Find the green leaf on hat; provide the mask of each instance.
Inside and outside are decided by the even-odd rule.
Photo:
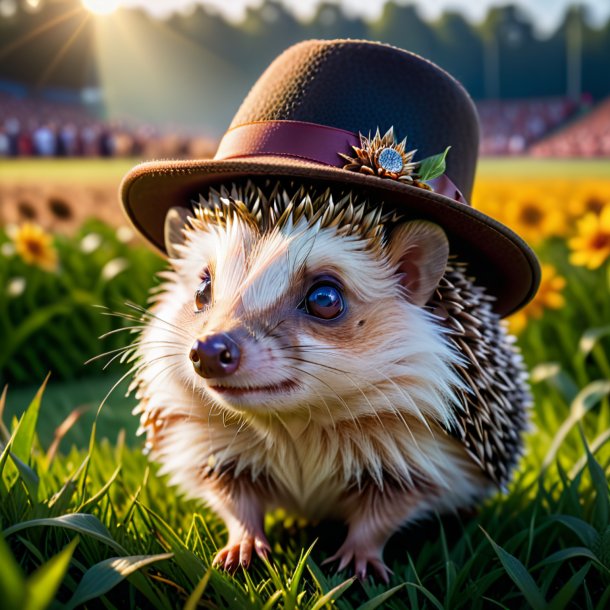
[[[426,158],[421,161],[417,172],[419,179],[423,181],[431,180],[438,177],[444,173],[446,168],[445,158],[448,152],[451,147],[449,145],[444,152]]]

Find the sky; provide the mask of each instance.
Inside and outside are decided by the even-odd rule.
[[[519,5],[533,16],[541,32],[548,32],[555,27],[570,4],[574,4],[574,0],[410,0],[410,3],[417,5],[423,18],[434,19],[446,9],[457,9],[475,22],[481,20],[490,6],[503,5],[511,3]],[[187,12],[197,3],[204,4],[217,10],[232,20],[239,21],[247,7],[260,5],[262,0],[120,0],[122,5],[144,7],[161,18],[175,11]],[[368,18],[376,18],[386,0],[328,0],[332,3],[341,5],[347,13]],[[610,0],[580,0],[579,4],[586,6],[594,23],[604,22],[610,15]],[[312,15],[321,0],[280,0],[303,19]]]

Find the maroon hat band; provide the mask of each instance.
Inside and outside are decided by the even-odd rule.
[[[338,154],[353,154],[352,146],[360,146],[360,138],[358,134],[346,130],[308,122],[285,120],[246,123],[232,128],[226,132],[220,143],[214,160],[223,160],[254,156],[287,156],[339,168],[343,168],[345,161]],[[464,197],[452,181],[444,174],[437,178],[427,181],[436,192],[462,203],[466,203]]]

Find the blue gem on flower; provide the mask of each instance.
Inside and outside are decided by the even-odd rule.
[[[413,183],[413,175],[419,163],[413,161],[416,150],[406,151],[406,138],[400,142],[396,142],[392,126],[383,136],[378,129],[372,138],[360,134],[360,147],[352,146],[356,156],[352,157],[339,153],[342,158],[348,162],[343,168],[349,170],[385,178],[390,178],[409,183]]]
[[[400,153],[393,148],[383,148],[380,152],[377,158],[377,162],[380,167],[389,172],[398,173],[403,169],[403,159]]]
[[[378,128],[373,137],[359,134],[360,147],[352,145],[354,157],[341,153],[337,154],[348,163],[343,165],[343,169],[381,178],[389,178],[427,190],[433,190],[427,182],[445,173],[445,158],[449,150],[449,146],[442,152],[418,161],[413,160],[417,150],[406,150],[406,138],[399,142],[395,139],[393,126],[382,136]]]

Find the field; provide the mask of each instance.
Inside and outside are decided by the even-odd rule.
[[[340,526],[304,523],[280,512],[268,516],[266,527],[274,547],[272,563],[255,562],[253,570],[230,576],[210,567],[211,559],[224,540],[223,524],[213,513],[181,497],[143,456],[135,418],[129,414],[135,402],[121,382],[101,407],[100,403],[127,369],[116,362],[103,371],[103,361],[83,362],[104,351],[119,350],[132,336],[116,331],[128,323],[95,306],[139,315],[127,302],[143,305],[162,262],[126,229],[115,201],[119,179],[133,162],[0,162],[0,281],[5,290],[0,303],[0,381],[9,386],[0,403],[4,424],[0,430],[0,563],[0,591],[4,608],[88,607],[93,608],[326,608],[577,608],[601,610],[610,606],[610,167],[609,161],[548,161],[515,159],[482,161],[473,200],[476,206],[515,228],[535,247],[543,265],[543,282],[536,300],[509,321],[528,364],[535,401],[526,453],[508,490],[489,499],[475,515],[437,516],[392,538],[385,557],[394,572],[389,586],[372,580],[361,582],[321,564],[341,539]]]

